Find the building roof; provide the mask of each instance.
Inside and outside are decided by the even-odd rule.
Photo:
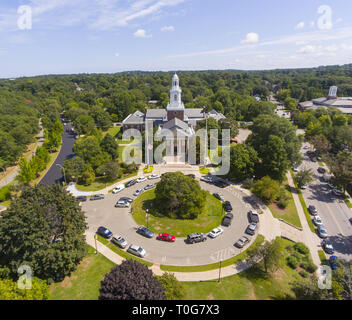
[[[208,114],[208,116],[213,118],[217,120],[218,121],[222,119],[226,119],[226,117],[221,113],[220,113],[213,109],[214,110],[211,110]]]
[[[164,109],[148,109],[146,115],[147,120],[148,118],[157,119],[161,119],[161,120],[167,115],[167,111]]]
[[[144,124],[145,119],[144,118],[144,114],[142,112],[138,111],[137,110],[134,114],[130,114],[122,123],[125,125],[134,124]]]
[[[204,118],[204,114],[203,109],[185,109],[185,115],[189,118]]]
[[[342,98],[331,99],[323,98],[313,99],[313,103],[315,104],[328,106],[341,107],[341,108],[346,107],[352,107],[352,97],[340,97]]]
[[[177,138],[180,138],[192,136],[194,132],[192,128],[188,126],[188,124],[181,120],[177,118],[174,118],[163,125],[160,129],[158,133],[162,135],[163,136],[167,136],[167,134],[170,130],[177,134]]]

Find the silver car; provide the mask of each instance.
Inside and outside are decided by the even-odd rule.
[[[136,245],[133,245],[133,244],[128,248],[127,252],[128,252],[139,257],[144,258],[146,254],[146,251],[142,248]]]
[[[323,238],[324,239],[328,237],[328,234],[326,229],[323,225],[319,225],[317,230],[318,232],[319,237]]]
[[[126,248],[128,244],[126,240],[122,237],[120,236],[116,236],[114,235],[111,240],[111,242],[115,244],[121,248],[124,249]]]
[[[133,195],[135,196],[139,196],[142,192],[143,194],[143,189],[137,189]]]

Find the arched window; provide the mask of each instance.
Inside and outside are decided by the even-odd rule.
[[[177,95],[175,93],[174,97],[174,101],[177,101]]]

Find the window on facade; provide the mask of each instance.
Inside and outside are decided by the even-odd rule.
[[[177,101],[177,95],[175,95],[174,98],[175,101]]]

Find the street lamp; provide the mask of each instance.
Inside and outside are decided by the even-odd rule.
[[[220,259],[219,264],[219,274],[218,283],[220,283],[221,279],[221,267],[222,259]]]
[[[97,243],[97,235],[95,232],[94,236],[95,242],[96,254],[98,254]]]
[[[58,166],[63,170],[63,174],[65,183],[66,186],[67,184],[67,183],[65,175],[65,171],[63,166],[59,164],[55,164]]]
[[[149,211],[150,210],[146,209],[146,213],[147,223],[147,229],[149,226]]]

